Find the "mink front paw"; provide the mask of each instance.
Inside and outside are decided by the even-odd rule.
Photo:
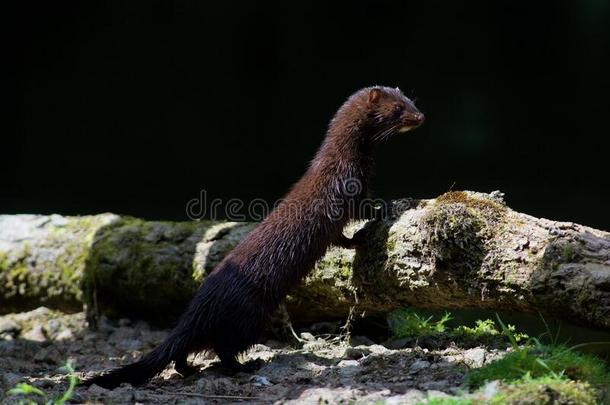
[[[349,238],[342,234],[341,234],[339,239],[336,244],[341,247],[348,249],[355,249],[360,247],[364,245],[366,241],[366,233],[364,229],[360,229],[360,230],[356,232],[352,238]]]

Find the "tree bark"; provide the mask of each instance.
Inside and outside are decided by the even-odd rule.
[[[346,317],[354,305],[358,312],[381,313],[405,306],[428,308],[476,308],[538,312],[589,325],[610,329],[610,234],[581,225],[535,218],[512,210],[505,206],[500,193],[451,192],[432,200],[395,200],[393,213],[383,220],[353,224],[348,233],[364,227],[367,243],[356,250],[331,248],[303,284],[288,297],[287,305],[293,321],[310,321]],[[90,312],[139,318],[165,323],[179,315],[205,276],[255,225],[250,223],[218,222],[152,222],[109,214],[75,217],[21,215],[0,216],[0,311],[5,312],[28,309],[41,305],[68,310],[80,310],[85,303]]]

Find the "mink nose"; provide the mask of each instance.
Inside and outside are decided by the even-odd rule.
[[[414,113],[413,120],[419,125],[420,125],[424,123],[425,119],[425,117],[423,113],[419,112],[415,114]]]

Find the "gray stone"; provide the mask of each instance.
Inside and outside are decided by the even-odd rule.
[[[56,335],[55,339],[59,341],[73,340],[74,339],[74,335],[72,331],[69,329],[63,329]]]
[[[425,401],[426,397],[425,393],[421,391],[414,389],[409,389],[405,394],[393,396],[389,397],[385,399],[385,405],[395,405],[410,404],[421,403]]]
[[[27,331],[29,332],[24,333],[22,337],[27,340],[29,340],[37,342],[43,342],[47,341],[47,337],[44,332],[42,325],[34,325],[31,330]]]
[[[41,362],[55,364],[59,364],[63,360],[62,355],[56,347],[50,346],[50,347],[39,350],[34,357],[34,362]]]
[[[442,391],[446,390],[453,385],[449,381],[443,380],[439,380],[437,381],[430,381],[420,384],[420,388],[430,391]]]
[[[433,389],[429,389],[427,392],[427,397],[430,398],[437,398],[441,399],[445,398],[449,398],[451,396],[446,393],[442,391]],[[446,384],[448,383],[444,381],[440,381],[443,382]]]
[[[109,391],[108,389],[101,387],[97,385],[93,384],[87,389],[88,394],[94,397],[105,395],[107,395]]]
[[[137,339],[123,339],[116,344],[116,347],[121,350],[128,351],[137,351],[142,349],[143,348],[143,344],[141,340]]]
[[[8,372],[3,374],[2,379],[3,377],[4,385],[7,387],[12,387],[22,380],[22,377],[14,373]]]
[[[273,384],[267,377],[259,375],[255,375],[250,378],[250,380],[254,386],[261,387],[263,387],[272,386]]]
[[[420,370],[425,369],[430,367],[431,365],[432,364],[427,361],[422,360],[418,360],[414,362],[413,362],[409,368],[409,373],[411,374],[415,374],[419,372]]]
[[[372,352],[368,347],[364,346],[361,346],[357,347],[348,347],[345,351],[345,352],[344,356],[349,359],[359,360],[368,355],[372,353]]]
[[[311,333],[307,332],[304,332],[300,334],[301,339],[311,342],[316,341],[316,338]]]
[[[21,330],[21,326],[18,323],[11,319],[5,317],[1,317],[3,318],[0,318],[0,335],[6,334],[14,336],[18,335]]]
[[[464,355],[464,362],[471,367],[479,368],[483,366],[485,358],[485,350],[482,348],[474,348],[464,352],[463,357]]]
[[[46,329],[48,333],[53,334],[57,332],[60,328],[61,326],[60,322],[56,319],[52,319],[47,322]]]
[[[348,377],[352,377],[360,373],[362,367],[358,361],[354,360],[341,360],[337,365],[338,371],[340,376],[344,378]]]

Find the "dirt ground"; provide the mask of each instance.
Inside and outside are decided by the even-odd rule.
[[[127,384],[111,391],[99,387],[77,388],[71,403],[154,404],[197,404],[220,403],[265,404],[373,403],[382,400],[389,404],[414,404],[430,396],[442,396],[459,393],[462,389],[465,374],[470,367],[478,367],[502,355],[502,351],[490,350],[478,347],[468,349],[452,346],[429,350],[418,346],[398,349],[402,342],[390,342],[380,345],[363,336],[355,336],[348,342],[335,335],[303,332],[301,336],[305,342],[292,344],[270,340],[255,346],[246,358],[264,360],[264,366],[254,374],[239,374],[229,378],[214,367],[215,356],[200,354],[192,361],[201,368],[200,374],[184,379],[170,367],[146,386],[134,388]],[[79,378],[132,361],[162,341],[168,330],[152,330],[146,323],[122,320],[114,324],[103,319],[96,331],[88,329],[84,313],[65,314],[42,307],[33,311],[0,317],[0,399],[3,404],[18,403],[18,397],[8,395],[7,391],[20,382],[26,382],[44,391],[51,397],[64,392],[67,382],[59,367],[68,360],[73,364]]]

